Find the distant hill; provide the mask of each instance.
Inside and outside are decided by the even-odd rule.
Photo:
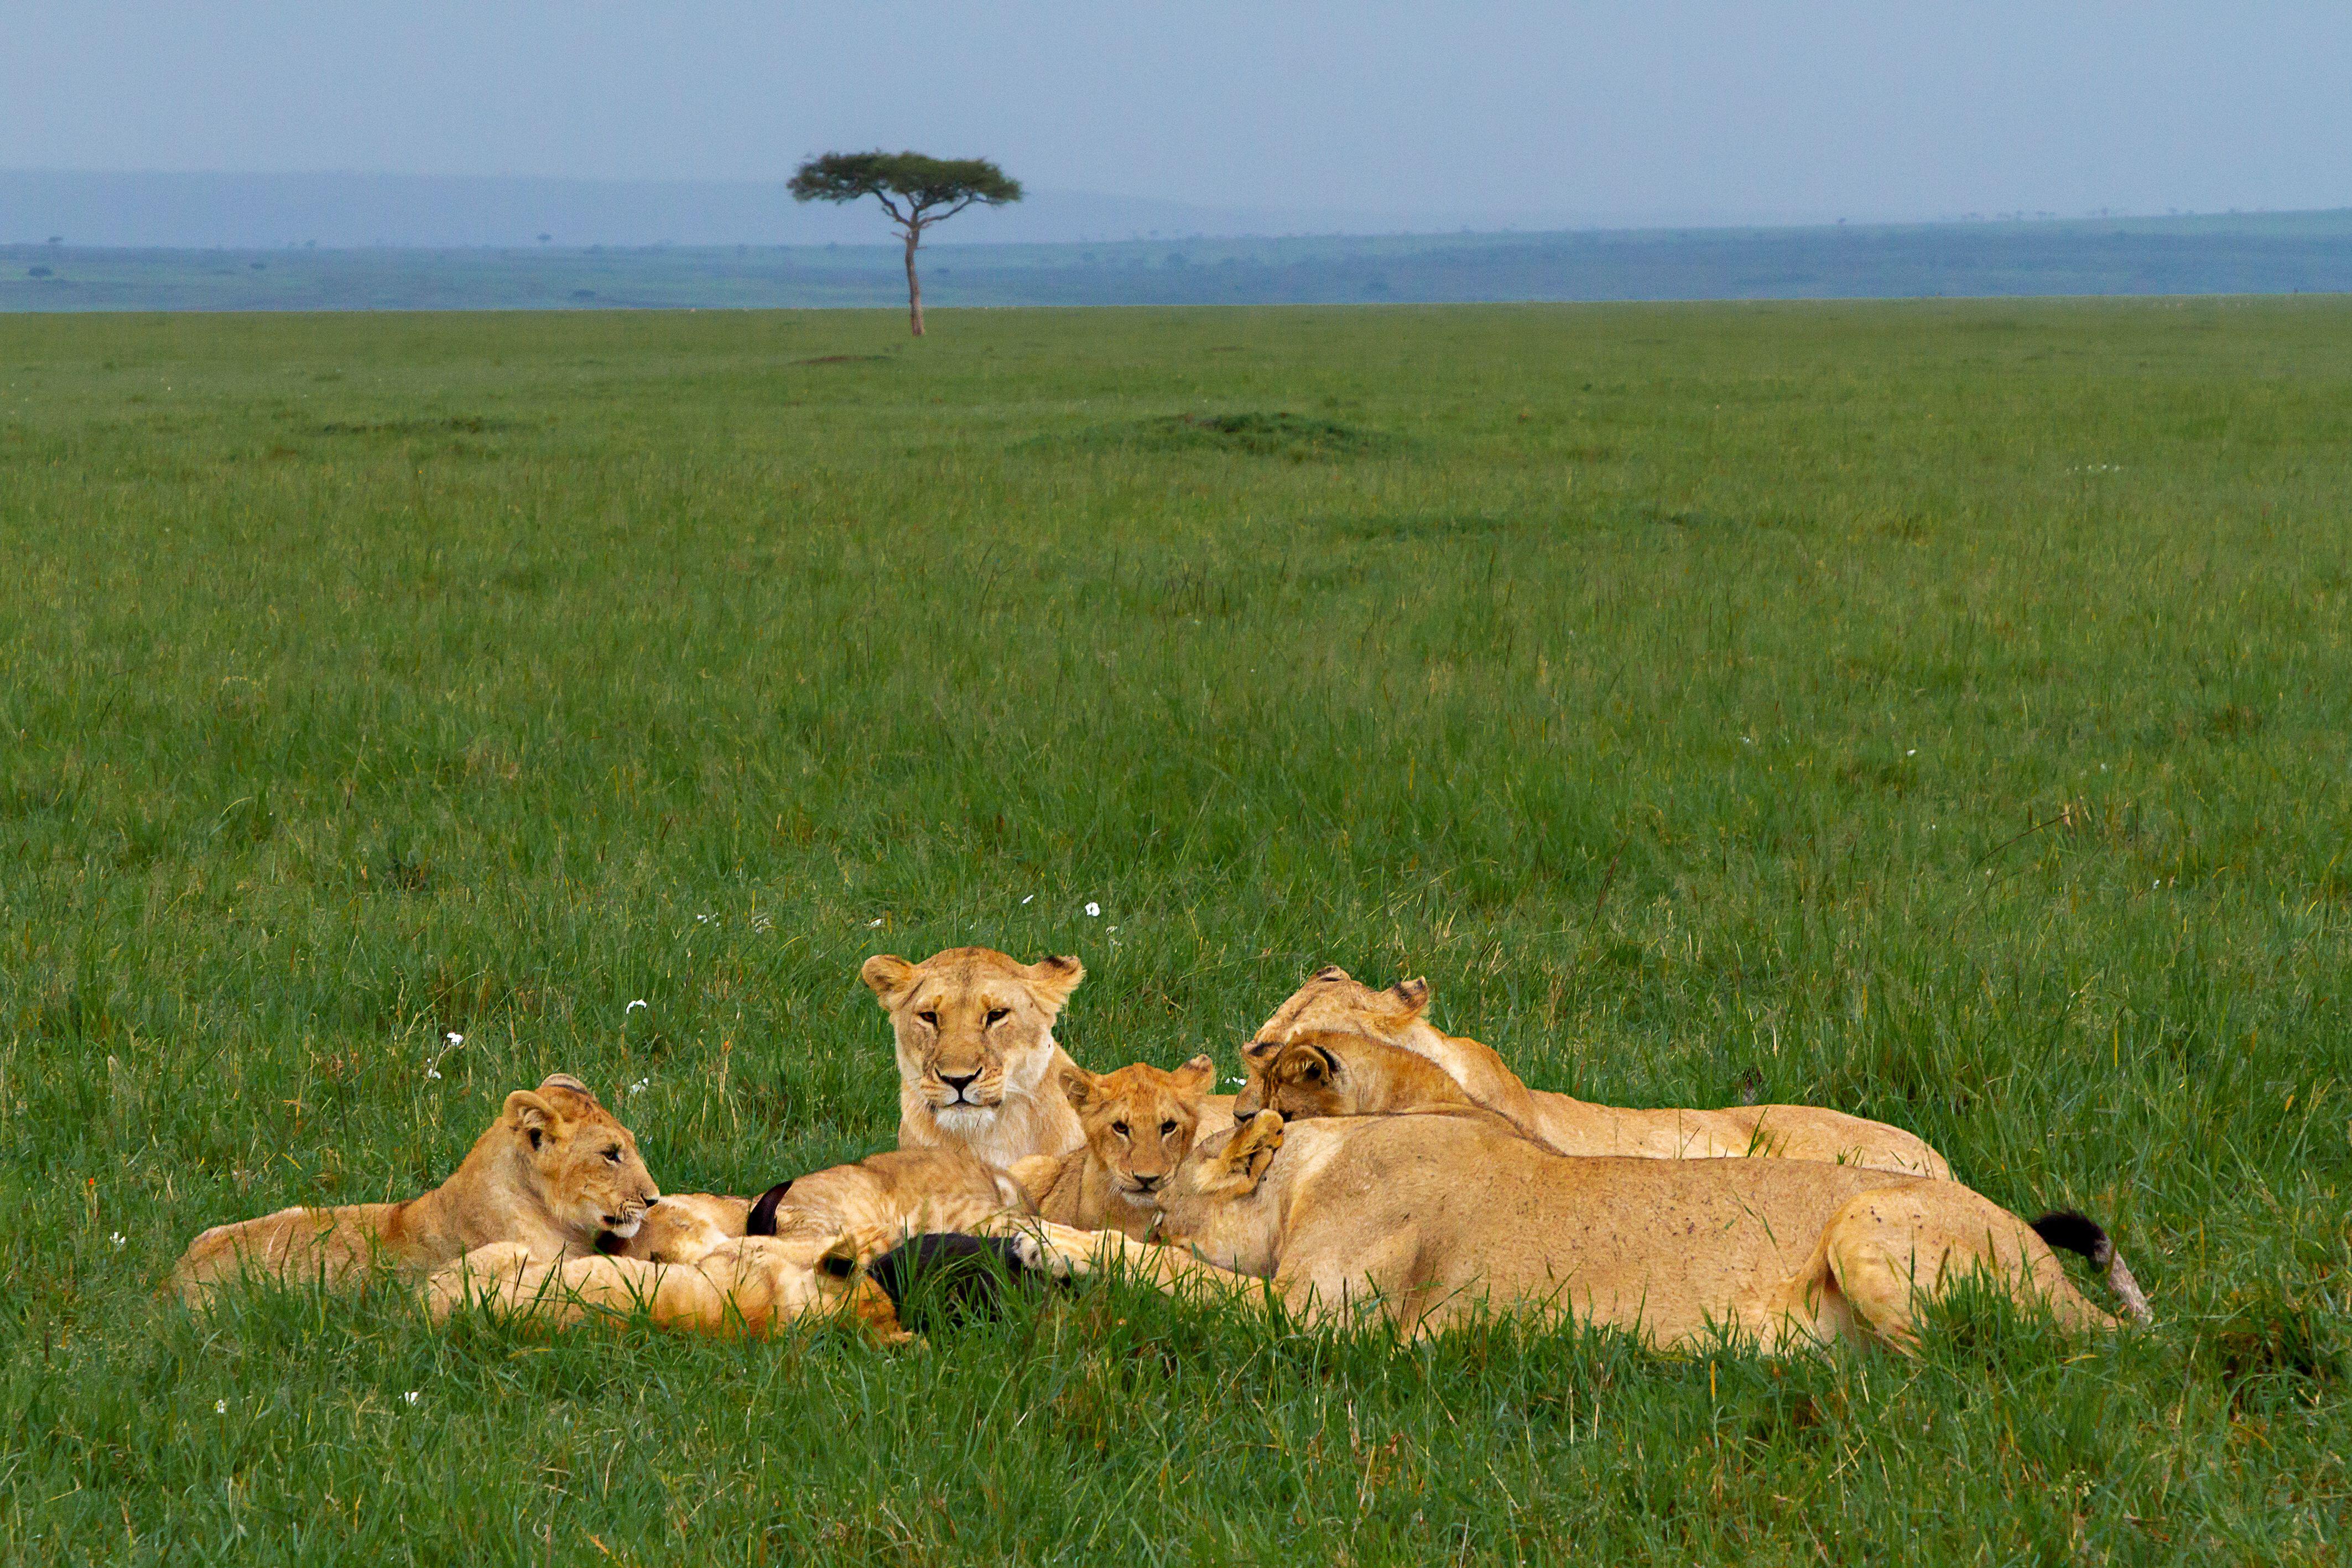
[[[925,295],[935,306],[1144,305],[2352,292],[2352,210],[2322,213],[2032,222],[1265,239],[1232,238],[1054,244],[958,244],[926,247]],[[335,309],[888,306],[904,300],[897,248],[875,244],[627,248],[596,247],[122,249],[59,243],[0,246],[0,310]]]

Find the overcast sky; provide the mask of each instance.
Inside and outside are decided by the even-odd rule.
[[[1073,5],[562,0],[0,0],[0,168],[288,171],[773,181],[808,152],[877,145],[995,158],[1034,187],[1192,203],[1540,226],[1565,220],[1668,220],[2337,206],[2352,204],[2352,4],[1966,0],[1966,4],[1645,0],[1604,5],[1272,0]]]

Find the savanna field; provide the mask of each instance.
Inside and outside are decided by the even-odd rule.
[[[2352,1531],[2352,303],[2264,301],[939,312],[920,344],[893,312],[0,319],[0,1557],[25,1563],[2344,1562]],[[200,1318],[156,1291],[197,1229],[290,1203],[403,1197],[445,1177],[511,1089],[575,1071],[632,1126],[665,1189],[744,1192],[894,1142],[896,1069],[859,961],[971,942],[1087,965],[1057,1037],[1093,1069],[1233,1049],[1317,965],[1431,978],[1436,1022],[1496,1045],[1534,1086],[1635,1105],[1811,1101],[1907,1126],[2011,1209],[2080,1207],[2108,1225],[2152,1299],[2154,1328],[2093,1342],[1963,1299],[1915,1360],[1860,1350],[1776,1364],[1496,1327],[1413,1347],[1193,1310],[1112,1281],[896,1351],[832,1330],[764,1344],[427,1322],[410,1294],[256,1293]]]

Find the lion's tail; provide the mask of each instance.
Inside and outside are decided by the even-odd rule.
[[[2125,1260],[2104,1228],[2084,1215],[2074,1210],[2056,1210],[2031,1221],[2031,1228],[2051,1247],[2074,1252],[2105,1271],[2105,1278],[2128,1316],[2142,1323],[2152,1322],[2152,1312],[2147,1299]]]

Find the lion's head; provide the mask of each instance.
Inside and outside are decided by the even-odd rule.
[[[1283,1003],[1256,1032],[1254,1040],[1279,1046],[1309,1032],[1344,1033],[1395,1043],[1421,1019],[1430,999],[1430,988],[1425,978],[1406,978],[1382,990],[1358,982],[1339,966],[1328,966],[1316,972]]]
[[[1234,1103],[1237,1122],[1271,1110],[1289,1119],[1361,1114],[1355,1075],[1349,1071],[1337,1048],[1349,1038],[1315,1031],[1284,1043],[1260,1039],[1244,1046],[1242,1054],[1249,1077]]]
[[[862,966],[861,977],[892,1020],[902,1083],[918,1092],[942,1130],[967,1137],[983,1134],[1009,1095],[1028,1096],[1038,1089],[1056,1052],[1051,1026],[1086,971],[1076,956],[1052,956],[1026,966],[990,948],[967,947],[944,950],[917,965],[894,955],[876,955]]]
[[[1190,1151],[1201,1119],[1203,1099],[1215,1076],[1212,1059],[1200,1055],[1171,1072],[1139,1063],[1099,1076],[1074,1065],[1062,1069],[1059,1086],[1083,1123],[1090,1153],[1107,1173],[1113,1194],[1134,1209],[1151,1209],[1157,1192]]]
[[[1355,1034],[1323,1030],[1299,1031],[1286,1043],[1255,1040],[1241,1049],[1248,1077],[1234,1105],[1237,1120],[1271,1109],[1291,1119],[1371,1115],[1472,1106],[1472,1097],[1438,1065],[1402,1047]]]
[[[1285,1139],[1284,1118],[1277,1113],[1265,1111],[1237,1122],[1230,1134],[1212,1134],[1195,1147],[1158,1193],[1162,1238],[1190,1246],[1220,1265],[1244,1273],[1271,1275],[1279,1220],[1264,1203],[1252,1203]]]
[[[633,1235],[624,1237],[609,1232],[597,1240],[598,1252],[661,1263],[687,1263],[700,1260],[731,1239],[744,1235],[752,1199],[705,1193],[665,1194],[642,1214],[642,1222]]]
[[[535,1090],[513,1092],[504,1103],[499,1125],[510,1141],[525,1187],[560,1228],[569,1233],[584,1251],[604,1232],[625,1239],[635,1236],[647,1209],[659,1200],[660,1193],[639,1155],[635,1136],[601,1105],[584,1083],[569,1074],[548,1076]]]

